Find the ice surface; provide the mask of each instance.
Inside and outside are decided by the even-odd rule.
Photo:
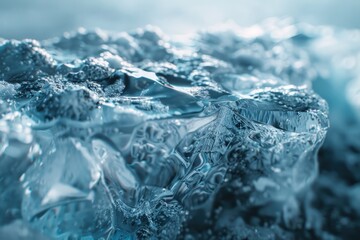
[[[323,142],[329,125],[327,103],[309,88],[315,75],[310,54],[293,40],[304,37],[279,24],[277,29],[265,24],[254,29],[242,29],[236,26],[222,27],[183,38],[168,39],[158,28],[149,27],[128,33],[89,32],[83,29],[57,38],[41,42],[33,40],[6,40],[0,44],[0,90],[1,96],[0,145],[1,227],[1,234],[14,228],[26,228],[27,233],[54,239],[200,239],[208,237],[228,237],[257,239],[290,238],[294,236],[287,228],[300,211],[298,195],[307,191],[317,175],[317,153]]]

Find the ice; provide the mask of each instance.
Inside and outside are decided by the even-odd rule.
[[[46,240],[50,239],[44,236],[40,233],[31,229],[29,225],[26,223],[20,220],[15,220],[15,221],[11,223],[6,225],[2,225],[0,229],[0,239],[17,240],[37,239],[40,240]]]
[[[318,174],[317,154],[329,127],[327,103],[310,89],[314,74],[308,53],[288,39],[283,40],[265,29],[251,36],[241,28],[208,30],[191,36],[186,40],[167,37],[154,26],[127,33],[112,33],[82,30],[42,42],[31,40],[18,41],[6,40],[0,44],[1,111],[0,126],[0,159],[1,213],[0,224],[6,229],[18,228],[17,221],[44,238],[57,239],[202,239],[210,235],[258,239],[270,239],[280,236],[293,236],[279,225],[278,218],[283,216],[289,226],[299,211],[297,196],[308,189]],[[291,29],[285,29],[293,37]]]

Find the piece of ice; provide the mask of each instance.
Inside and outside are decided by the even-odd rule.
[[[150,27],[130,33],[110,34],[100,31],[91,32],[81,29],[76,33],[39,43],[31,40],[2,42],[0,48],[1,100],[10,104],[8,110],[4,109],[0,119],[0,155],[2,198],[0,210],[7,214],[1,216],[0,223],[5,224],[18,218],[46,237],[58,239],[148,239],[152,238],[169,239],[197,236],[204,229],[220,224],[222,214],[227,216],[227,208],[237,214],[238,220],[233,224],[247,230],[238,236],[276,236],[281,230],[267,230],[263,227],[260,233],[242,218],[252,209],[261,209],[259,216],[275,217],[282,213],[277,206],[295,206],[288,201],[307,188],[317,175],[317,152],[324,140],[328,128],[327,103],[309,88],[313,75],[308,56],[305,51],[288,41],[279,41],[278,37],[266,34],[253,37],[237,30],[203,32],[192,37],[193,44],[168,39],[157,28]],[[220,202],[223,213],[216,214]],[[17,121],[11,122],[11,116],[16,114]],[[16,212],[7,216],[9,208]],[[15,94],[4,94],[10,89]],[[15,202],[8,201],[14,195]]]

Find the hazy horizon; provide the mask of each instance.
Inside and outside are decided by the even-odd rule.
[[[111,31],[127,31],[150,24],[160,27],[167,34],[180,34],[232,20],[242,26],[249,26],[270,17],[291,17],[299,21],[315,24],[328,25],[344,28],[360,28],[360,19],[357,14],[360,7],[360,1],[346,0],[341,2],[332,0],[320,0],[313,2],[309,0],[297,1],[275,0],[266,2],[242,0],[228,0],[227,2],[199,0],[194,4],[188,0],[174,2],[162,0],[148,1],[143,0],[137,1],[126,1],[106,0],[101,2],[80,0],[75,2],[69,0],[57,1],[35,0],[31,1],[11,0],[2,0],[0,4],[0,37],[20,39],[29,38],[44,39],[60,35],[64,32],[75,30],[80,27],[90,29],[99,28]]]

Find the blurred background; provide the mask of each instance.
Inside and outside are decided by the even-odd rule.
[[[330,25],[347,28],[360,28],[360,22],[359,12],[360,6],[360,1],[356,0],[300,0],[296,1],[282,0],[263,1],[245,0],[228,0],[220,1],[198,0],[185,0],[180,1],[158,0],[133,0],[129,1],[119,0],[105,0],[101,1],[81,0],[64,0],[60,1],[48,0],[0,0],[0,37],[20,39],[27,38],[35,38],[39,40],[61,35],[64,31],[70,31],[82,27],[89,29],[100,28],[112,31],[127,31],[150,24],[160,27],[167,34],[179,34],[186,33],[230,20],[233,20],[241,26],[249,26],[269,17],[281,17],[288,16],[293,17],[297,20],[313,24]]]

